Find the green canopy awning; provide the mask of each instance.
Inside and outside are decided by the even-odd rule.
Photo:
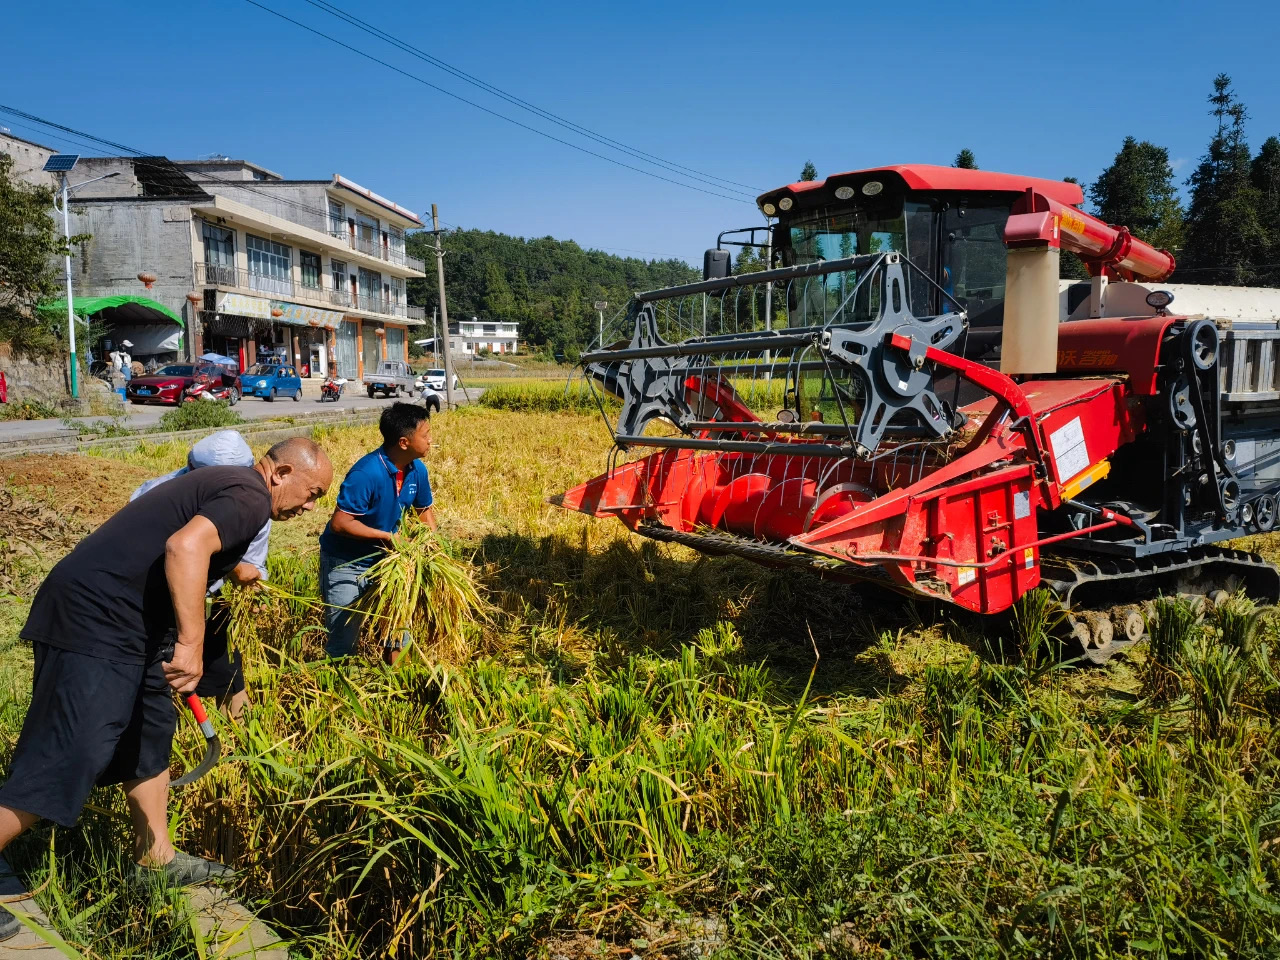
[[[185,323],[181,316],[161,303],[146,297],[127,295],[114,296],[74,298],[74,308],[77,315],[88,317],[108,310],[112,313],[105,319],[118,323],[155,323],[172,322],[185,329]],[[44,312],[66,314],[67,304],[65,298],[39,305],[37,309]]]

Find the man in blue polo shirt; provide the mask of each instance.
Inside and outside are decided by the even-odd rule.
[[[426,407],[397,401],[381,413],[379,427],[384,445],[358,460],[343,479],[332,518],[320,538],[320,582],[329,636],[325,652],[331,657],[346,657],[354,651],[363,617],[351,609],[368,587],[366,572],[379,558],[384,548],[392,543],[406,509],[416,509],[420,518],[434,529],[436,524],[428,472],[421,459],[431,448],[430,423]],[[383,659],[394,664],[408,636],[387,641]]]

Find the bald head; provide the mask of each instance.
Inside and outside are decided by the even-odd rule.
[[[318,444],[306,437],[293,437],[280,442],[271,447],[256,468],[265,479],[271,492],[273,520],[287,520],[313,509],[317,500],[324,495],[332,481],[333,472],[329,457]]]
[[[265,455],[277,464],[289,464],[296,469],[313,469],[321,464],[329,464],[328,457],[320,446],[309,438],[300,436],[285,439],[273,445]]]

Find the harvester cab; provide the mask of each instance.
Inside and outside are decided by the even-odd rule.
[[[635,294],[621,327],[582,357],[588,383],[622,401],[617,414],[601,403],[618,455],[606,473],[558,497],[564,507],[619,520],[643,536],[770,564],[808,567],[826,577],[873,580],[899,591],[994,615],[1040,584],[1050,586],[1067,608],[1066,629],[1085,657],[1100,662],[1143,634],[1138,604],[1162,591],[1207,594],[1244,588],[1266,602],[1280,598],[1280,575],[1258,557],[1213,545],[1273,527],[1280,490],[1280,375],[1274,363],[1280,305],[1245,291],[1217,298],[1244,308],[1220,317],[1194,288],[1169,288],[1208,315],[1180,315],[1159,285],[1174,271],[1173,256],[1081,211],[1077,184],[954,168],[899,165],[792,184],[758,198],[773,229],[736,232],[737,242],[766,248],[765,270],[733,276],[729,257],[708,251],[702,282]],[[1062,249],[1080,256],[1095,278],[1079,290],[1058,281]]]

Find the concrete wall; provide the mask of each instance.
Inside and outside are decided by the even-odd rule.
[[[6,154],[12,157],[14,161],[13,173],[17,177],[35,185],[53,187],[59,183],[57,176],[43,172],[42,168],[49,157],[57,151],[22,139],[9,134],[0,133],[0,153]]]
[[[185,296],[193,289],[193,261],[204,257],[201,250],[193,254],[192,217],[189,205],[160,199],[139,199],[77,205],[72,203],[72,232],[91,234],[91,238],[76,249],[72,267],[77,296],[104,296],[118,294],[145,296],[160,302],[187,320],[187,330],[191,331],[190,308]],[[136,278],[139,272],[151,272],[158,278],[150,291]]]
[[[96,198],[136,197],[141,195],[142,188],[136,176],[133,158],[86,158],[81,159],[69,176],[69,184],[73,187],[81,182],[87,184],[72,193],[73,207],[75,201]],[[110,174],[115,174],[108,179],[96,179]],[[98,180],[92,184],[87,182],[92,180]]]
[[[243,188],[237,184],[211,183],[199,180],[202,189],[209,193],[223,196],[266,213],[321,232],[328,232],[327,199],[327,181],[312,183],[289,182],[272,185],[271,181],[246,182]]]
[[[197,160],[195,161],[175,161],[175,163],[195,179],[201,179],[201,174],[222,180],[237,180],[248,181],[277,180],[281,179],[280,175],[260,166],[241,160]]]

